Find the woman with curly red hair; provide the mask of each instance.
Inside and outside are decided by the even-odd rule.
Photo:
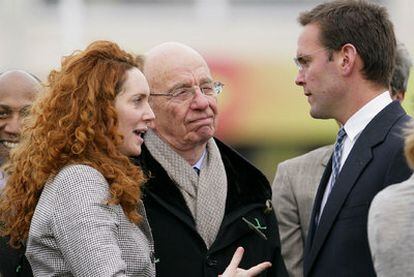
[[[128,157],[140,155],[142,136],[155,116],[148,103],[149,91],[148,83],[139,69],[140,60],[119,48],[114,42],[96,41],[83,50],[62,59],[61,70],[53,70],[48,77],[48,90],[33,106],[32,115],[26,122],[20,146],[13,152],[6,168],[9,177],[0,202],[0,221],[4,223],[2,234],[10,236],[10,243],[16,247],[27,241],[26,255],[31,264],[35,276],[63,275],[68,276],[155,276],[155,270],[152,238],[140,197],[140,187],[145,180],[142,170],[131,163]]]

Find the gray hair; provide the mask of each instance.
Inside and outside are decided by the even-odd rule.
[[[395,66],[390,85],[392,95],[396,94],[397,92],[401,92],[405,93],[407,89],[407,86],[411,68],[413,64],[409,53],[406,47],[402,43],[398,43],[397,47],[396,52]]]

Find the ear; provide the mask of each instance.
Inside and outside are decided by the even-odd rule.
[[[395,93],[395,94],[391,96],[393,100],[397,100],[401,102],[404,100],[405,96],[405,92],[403,91],[398,91],[396,92]],[[391,92],[391,89],[390,90]]]
[[[339,53],[340,60],[339,61],[339,65],[342,72],[344,76],[347,76],[351,74],[356,68],[358,54],[356,49],[354,45],[348,43],[344,45],[343,45]]]

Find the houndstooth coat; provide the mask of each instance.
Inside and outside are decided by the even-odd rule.
[[[65,167],[52,179],[45,185],[32,219],[27,246],[26,255],[31,265],[35,276],[146,276],[150,277],[155,276],[155,269],[152,237],[142,202],[140,202],[138,209],[144,220],[138,225],[131,223],[125,215],[120,205],[109,206],[103,203],[109,198],[108,184],[102,174],[93,168],[85,165],[71,165]]]

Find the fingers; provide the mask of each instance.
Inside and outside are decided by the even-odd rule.
[[[245,276],[256,276],[258,275],[265,270],[270,267],[271,267],[271,263],[269,262],[263,262],[257,265],[252,267],[246,271],[247,275]]]
[[[235,252],[230,263],[227,267],[222,275],[220,275],[218,276],[225,277],[231,277],[236,276],[236,271],[237,273],[238,266],[243,256],[244,250],[242,247],[238,247]]]
[[[227,267],[225,271],[222,275],[219,275],[219,277],[251,277],[256,276],[268,268],[272,266],[270,262],[263,262],[255,266],[254,266],[247,270],[244,270],[238,267],[242,259],[244,252],[244,251],[243,247],[238,247],[235,252],[230,263]]]
[[[239,264],[242,259],[244,252],[244,248],[242,247],[238,247],[235,252],[229,265],[228,264],[228,268],[232,270],[236,270],[237,269]]]

